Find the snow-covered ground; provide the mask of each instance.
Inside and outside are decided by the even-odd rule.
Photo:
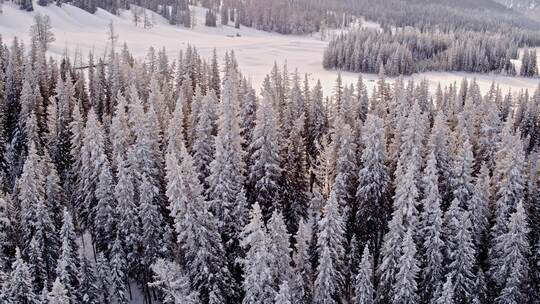
[[[21,11],[10,3],[5,3],[4,13],[0,15],[0,33],[5,41],[9,41],[15,36],[21,37],[28,42],[28,30],[33,21],[33,15],[39,13],[50,16],[56,39],[50,50],[52,56],[62,56],[67,49],[72,56],[77,52],[82,53],[85,58],[88,51],[104,52],[107,48],[107,31],[109,22],[113,20],[121,43],[126,42],[135,56],[144,57],[149,47],[159,48],[164,47],[172,58],[176,58],[178,52],[189,44],[196,46],[202,56],[209,57],[216,47],[221,58],[226,50],[234,50],[242,70],[252,81],[254,85],[258,88],[264,77],[271,69],[275,61],[281,66],[286,61],[291,72],[298,68],[301,73],[308,73],[313,81],[320,79],[327,94],[331,93],[338,71],[329,71],[322,68],[322,55],[327,42],[321,41],[319,35],[305,36],[295,36],[264,32],[249,28],[236,29],[231,26],[220,26],[216,28],[204,27],[205,9],[194,7],[196,26],[192,29],[169,25],[166,20],[156,14],[153,19],[157,23],[150,29],[135,26],[130,11],[123,11],[119,17],[100,9],[93,15],[70,5],[42,7],[36,5],[33,13]],[[525,89],[534,90],[539,84],[539,80],[505,76],[447,72],[429,72],[410,76],[418,80],[426,77],[434,88],[440,83],[445,86],[455,82],[459,83],[463,77],[477,80],[482,90],[487,90],[493,81],[499,83],[504,91],[511,89],[516,90]],[[345,83],[355,83],[358,76],[356,73],[342,72]],[[366,74],[367,85],[372,88],[378,75]],[[376,27],[375,23],[363,21],[363,26]]]

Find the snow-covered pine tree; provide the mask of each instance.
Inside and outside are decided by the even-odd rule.
[[[251,167],[249,171],[249,181],[251,192],[249,196],[251,202],[258,202],[261,206],[264,218],[268,220],[275,209],[281,209],[281,199],[280,195],[282,192],[279,186],[279,181],[282,175],[280,151],[280,144],[278,125],[276,113],[269,93],[265,93],[257,111],[257,118],[253,136],[253,142],[250,148],[252,152]]]
[[[293,124],[286,141],[286,154],[283,160],[283,166],[282,185],[285,189],[283,196],[283,212],[289,231],[297,231],[300,219],[305,217],[307,213],[308,198],[307,196],[309,184],[306,158],[307,156],[304,136],[305,132],[305,115],[303,111],[293,118]]]
[[[269,249],[269,241],[267,232],[263,220],[261,207],[255,202],[250,213],[250,221],[244,228],[241,235],[242,240],[240,245],[247,251],[242,261],[244,272],[243,290],[245,294],[242,303],[245,304],[274,304],[274,300],[278,292],[272,287],[273,281],[271,274],[270,264],[273,258],[270,254]]]
[[[277,210],[273,212],[272,216],[268,222],[268,230],[269,252],[272,257],[270,268],[271,276],[275,282],[273,288],[278,291],[282,283],[290,282],[293,276],[293,271],[291,265],[291,250],[289,242],[290,238],[282,213]]]
[[[94,282],[96,290],[100,291],[98,294],[99,298],[98,303],[105,302],[111,298],[112,293],[112,285],[111,281],[113,277],[113,275],[108,262],[105,258],[103,252],[98,252],[96,256],[96,261],[94,265],[95,273],[95,278]]]
[[[497,252],[497,259],[490,261],[490,271],[493,281],[496,282],[499,293],[496,299],[496,303],[524,303],[530,301],[528,288],[530,280],[529,273],[530,275],[528,259],[530,255],[530,245],[528,239],[529,228],[527,223],[528,219],[522,202],[519,202],[516,207],[516,211],[510,216],[507,232],[499,236],[494,240],[495,244],[493,250]]]
[[[499,236],[505,233],[507,229],[508,220],[511,212],[516,208],[517,203],[524,198],[524,187],[525,189],[524,170],[525,158],[522,141],[519,137],[519,133],[514,135],[512,130],[513,126],[512,119],[509,119],[506,124],[502,132],[500,145],[496,155],[496,164],[492,179],[497,182],[494,186],[496,190],[495,199],[495,210],[494,223],[490,231],[491,240],[493,241]],[[491,259],[497,258],[490,254]]]
[[[197,123],[194,127],[195,131],[192,149],[196,168],[200,179],[206,190],[208,187],[207,182],[210,175],[210,165],[214,157],[215,150],[214,141],[217,128],[217,113],[218,101],[213,91],[210,91],[202,98],[201,103],[200,111],[198,116]]]
[[[9,232],[12,228],[12,224],[8,210],[9,206],[9,196],[0,191],[0,277],[6,267],[8,260],[8,254],[7,250],[11,245],[12,241],[11,236]]]
[[[313,292],[313,283],[315,276],[312,263],[311,262],[311,255],[312,235],[313,231],[311,223],[301,219],[298,226],[298,230],[295,236],[296,247],[293,255],[294,269],[294,278],[293,278],[291,290],[293,297],[298,304],[306,304],[311,303]]]
[[[337,139],[334,143],[337,147],[336,175],[332,189],[335,194],[338,201],[343,218],[347,221],[352,221],[352,213],[356,211],[354,207],[354,211],[352,202],[356,192],[356,184],[358,167],[357,162],[357,147],[353,137],[351,126],[343,122],[339,122],[342,126],[337,130],[334,136]]]
[[[379,278],[379,285],[377,291],[377,301],[384,302],[393,300],[395,290],[393,289],[400,263],[399,260],[402,255],[401,247],[406,232],[410,229],[416,233],[418,226],[418,217],[417,202],[419,194],[415,184],[415,173],[418,169],[414,163],[407,163],[407,170],[405,175],[397,185],[394,198],[394,210],[392,214],[392,218],[388,224],[389,230],[384,237],[383,244],[381,251],[381,261],[377,269],[377,274]]]
[[[20,250],[16,247],[15,259],[12,266],[12,270],[6,282],[4,282],[2,290],[3,297],[7,302],[9,304],[15,303],[32,304],[40,304],[39,297],[34,292],[34,287],[33,287],[28,266],[21,256]]]
[[[441,286],[444,273],[443,263],[444,259],[443,251],[444,247],[444,243],[442,239],[442,220],[441,199],[438,187],[438,182],[437,161],[435,153],[431,152],[428,158],[426,167],[424,171],[423,183],[424,193],[422,202],[423,206],[423,210],[421,216],[420,230],[421,244],[421,263],[422,267],[420,288],[422,300],[428,303],[434,303]]]
[[[78,294],[79,282],[79,268],[80,262],[78,258],[78,247],[76,241],[75,229],[73,223],[71,215],[66,208],[63,214],[63,224],[60,233],[62,244],[56,270],[57,278],[66,290],[70,303],[75,303],[80,300],[80,295]]]
[[[452,280],[452,273],[449,273],[446,277],[445,283],[442,286],[441,292],[439,293],[437,298],[433,299],[431,303],[440,304],[453,304],[455,303],[454,298],[454,288]]]
[[[116,107],[112,119],[109,138],[111,142],[112,150],[111,156],[113,168],[117,169],[119,165],[115,162],[121,157],[123,159],[127,159],[127,152],[132,139],[130,130],[129,126],[127,110],[127,103],[126,99],[122,93],[119,93],[116,97]]]
[[[359,185],[356,194],[356,198],[358,206],[356,217],[356,221],[358,224],[358,234],[364,242],[369,242],[371,247],[377,254],[382,243],[384,229],[382,229],[386,224],[390,202],[388,191],[390,180],[386,162],[385,142],[383,120],[369,113],[366,118],[362,132],[362,141],[364,145],[361,158],[362,166],[358,174]]]
[[[232,278],[227,264],[227,260],[223,258],[225,254],[217,221],[213,214],[209,212],[209,205],[205,200],[202,186],[198,178],[195,174],[194,162],[192,156],[188,154],[187,150],[183,149],[181,156],[181,162],[176,172],[180,174],[180,183],[184,191],[180,194],[185,202],[185,212],[175,213],[176,206],[170,205],[172,212],[179,243],[183,253],[183,262],[193,290],[198,291],[201,303],[227,303],[237,296],[231,288]]]
[[[132,270],[139,256],[139,250],[141,245],[140,240],[141,233],[140,228],[140,219],[138,213],[138,207],[135,202],[135,190],[132,173],[129,163],[125,160],[117,159],[118,169],[117,180],[114,191],[114,195],[117,202],[115,213],[117,217],[116,235],[116,239],[113,244],[125,252],[123,257],[126,269],[122,271]],[[114,258],[113,252],[110,253]]]
[[[49,292],[48,297],[48,304],[68,304],[73,303],[73,301],[70,297],[67,289],[58,277],[53,284],[51,292]]]
[[[105,160],[99,174],[98,181],[95,192],[95,194],[97,201],[95,219],[96,228],[95,235],[95,245],[98,250],[108,251],[108,245],[114,240],[113,238],[117,224],[118,219],[117,216],[117,203],[114,192],[114,187],[115,187],[110,165],[108,160]]]
[[[284,281],[279,287],[279,291],[275,298],[275,304],[290,304],[294,303],[293,300],[289,286],[288,282]]]
[[[354,304],[374,304],[374,297],[375,293],[374,289],[373,264],[373,258],[369,250],[369,246],[366,245],[363,252],[361,261],[358,267],[358,273],[355,278],[355,291]]]
[[[96,189],[98,185],[101,172],[106,169],[107,159],[105,141],[105,133],[101,124],[94,110],[90,109],[87,118],[82,140],[82,145],[80,153],[81,161],[80,171],[78,175],[79,179],[79,183],[77,188],[78,197],[76,206],[79,222],[78,224],[82,230],[88,229],[93,233],[95,230],[95,218],[96,206],[98,202],[96,196]]]
[[[77,292],[82,303],[89,304],[100,303],[100,294],[104,292],[104,291],[97,288],[96,283],[96,279],[92,262],[85,256],[83,251],[79,251],[79,265],[78,272],[79,284]]]
[[[157,203],[156,196],[160,195],[159,190],[149,182],[147,177],[143,174],[140,184],[139,195],[140,205],[138,209],[138,217],[140,220],[140,241],[142,250],[141,255],[141,262],[143,269],[142,274],[143,289],[147,297],[151,298],[150,291],[146,287],[151,278],[151,271],[150,266],[159,258],[167,256],[170,251],[172,246],[171,241],[171,232],[167,222],[160,212],[160,207]]]
[[[200,303],[197,292],[191,290],[189,279],[183,274],[182,269],[178,264],[160,259],[151,266],[154,273],[153,281],[150,285],[158,289],[163,294],[163,304],[175,304],[179,303],[188,304],[195,304]]]
[[[457,145],[456,154],[454,158],[454,162],[451,182],[453,191],[453,197],[458,200],[461,208],[467,209],[469,208],[468,204],[473,192],[474,185],[472,179],[472,173],[474,160],[472,146],[469,139],[469,135],[466,126],[467,122],[462,114],[458,123],[456,135]]]
[[[247,215],[245,191],[243,187],[245,170],[244,155],[242,148],[242,142],[240,121],[238,115],[239,108],[234,75],[225,77],[222,94],[222,99],[218,107],[217,133],[215,139],[215,151],[214,158],[210,164],[210,175],[206,182],[209,187],[206,193],[210,204],[210,211],[215,215],[219,225],[229,264],[235,279],[240,287],[241,281],[241,270],[236,261],[241,257],[240,239],[239,235],[246,221]]]
[[[407,231],[403,239],[402,248],[402,253],[398,263],[399,271],[397,271],[395,281],[393,285],[393,298],[391,303],[402,304],[410,303],[411,304],[418,303],[420,299],[417,293],[417,283],[416,281],[420,271],[419,264],[416,256],[417,252],[413,237],[412,226]]]
[[[481,167],[479,174],[476,178],[473,194],[469,203],[469,207],[471,212],[471,219],[473,231],[473,236],[478,250],[483,250],[484,244],[488,235],[489,224],[489,220],[491,213],[489,209],[490,205],[491,185],[491,180],[488,167],[485,162]]]
[[[128,281],[128,262],[127,258],[126,253],[123,248],[122,242],[120,238],[120,233],[117,232],[117,235],[111,247],[110,257],[110,272],[109,279],[112,303],[119,304],[125,304],[129,303],[128,297],[130,296],[126,288],[126,284]]]
[[[337,303],[344,283],[343,267],[344,263],[345,223],[339,211],[339,205],[335,193],[332,192],[328,202],[324,208],[323,217],[318,224],[319,232],[317,242],[317,251],[319,255],[319,264],[317,268],[317,276],[315,281],[314,294],[314,303],[321,304],[328,304]]]
[[[55,225],[51,216],[49,208],[45,205],[44,178],[42,168],[42,164],[36,149],[35,145],[31,143],[21,176],[17,179],[17,200],[21,205],[15,208],[20,220],[21,242],[25,246],[22,253],[26,253],[29,248],[29,243],[34,239],[37,243],[34,248],[39,248],[41,259],[46,269],[39,270],[47,275],[40,283],[39,288],[45,281],[51,282],[54,275],[54,266],[58,256],[59,242]]]
[[[453,278],[455,297],[455,303],[470,303],[473,299],[475,287],[474,280],[474,269],[477,265],[476,260],[476,252],[472,235],[472,228],[469,211],[458,210],[458,217],[453,219],[456,230],[453,237],[455,248],[450,250],[450,264],[447,265],[447,272],[452,274]]]

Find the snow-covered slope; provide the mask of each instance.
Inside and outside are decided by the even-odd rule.
[[[193,6],[196,22],[195,28],[191,29],[169,25],[166,20],[157,15],[151,17],[156,23],[151,29],[134,26],[131,11],[125,11],[116,16],[100,9],[93,15],[71,5],[42,7],[35,5],[35,11],[31,13],[20,10],[10,3],[4,3],[4,13],[0,15],[0,33],[5,41],[10,41],[15,35],[28,41],[28,30],[33,21],[33,16],[38,13],[50,16],[56,39],[50,50],[51,56],[61,56],[68,50],[70,57],[79,52],[84,59],[89,51],[105,52],[108,46],[106,40],[109,21],[113,21],[121,43],[126,42],[135,56],[144,57],[149,47],[159,48],[165,47],[171,58],[176,58],[178,52],[189,44],[196,46],[202,55],[209,58],[214,48],[218,49],[218,56],[223,57],[225,50],[234,50],[242,70],[252,81],[257,89],[275,61],[281,66],[286,60],[290,71],[297,68],[302,73],[308,73],[313,81],[320,79],[326,92],[330,94],[338,72],[323,70],[322,65],[322,54],[327,43],[320,40],[318,35],[308,36],[288,36],[260,31],[249,28],[236,29],[231,26],[222,26],[211,28],[204,26],[205,9]],[[417,79],[426,77],[434,88],[440,82],[442,86],[461,81],[461,77],[476,78],[481,88],[486,91],[493,81],[501,83],[503,88],[526,89],[535,89],[539,80],[463,73],[431,72],[410,76]],[[344,81],[348,83],[355,83],[359,74],[351,73],[342,73]],[[371,88],[377,75],[363,75]],[[375,27],[375,23],[363,22],[364,26]]]
[[[495,0],[502,4],[510,8],[521,11],[533,10],[537,10],[540,9],[540,0]]]

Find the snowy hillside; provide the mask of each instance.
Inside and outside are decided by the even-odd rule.
[[[51,56],[62,56],[67,49],[71,57],[76,53],[82,54],[83,61],[90,50],[106,51],[107,47],[106,35],[109,22],[113,21],[119,36],[120,43],[127,43],[131,51],[138,57],[144,57],[149,47],[159,48],[165,47],[170,57],[175,58],[179,51],[189,44],[196,46],[202,56],[209,57],[214,48],[218,48],[218,56],[222,57],[225,50],[234,50],[243,71],[252,81],[257,88],[261,82],[265,74],[270,71],[275,61],[281,66],[286,61],[291,72],[298,68],[301,73],[309,73],[312,80],[320,79],[326,93],[331,93],[338,71],[325,71],[322,67],[322,54],[327,42],[319,39],[320,35],[306,36],[283,35],[260,31],[250,28],[237,29],[231,26],[221,26],[214,28],[204,27],[205,9],[194,6],[196,25],[191,29],[169,25],[161,16],[149,14],[155,23],[151,29],[145,29],[140,25],[136,28],[130,11],[124,11],[118,17],[100,9],[94,15],[70,5],[42,7],[35,4],[35,11],[31,13],[20,10],[10,3],[4,3],[4,12],[0,16],[0,32],[5,41],[10,41],[15,36],[21,37],[28,42],[28,30],[33,21],[33,16],[38,13],[50,16],[56,39],[50,49]],[[443,85],[461,81],[462,77],[476,78],[482,90],[487,90],[493,81],[499,82],[504,89],[533,89],[539,84],[537,80],[521,78],[511,78],[494,75],[436,72],[410,76],[417,79],[427,77],[432,87],[436,87],[439,82]],[[343,72],[344,83],[355,83],[358,75]],[[377,75],[365,75],[369,86],[373,85]],[[370,22],[362,22],[365,27],[375,27],[378,25]]]
[[[524,11],[538,9],[540,9],[540,1],[538,0],[497,0],[497,1],[506,6],[513,9]]]

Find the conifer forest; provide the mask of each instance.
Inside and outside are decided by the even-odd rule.
[[[20,0],[4,2],[0,20],[0,304],[524,304],[540,304],[540,84],[536,49],[540,44],[540,23],[499,2],[451,0],[452,8],[440,1],[401,0],[249,0],[199,1]],[[9,35],[1,20],[17,9],[29,14],[37,7],[72,6],[89,14],[130,12],[156,12],[167,27],[194,28],[195,6],[206,9],[200,28],[224,27],[284,35],[314,35],[328,30],[328,43],[320,57],[322,68],[337,71],[331,88],[326,90],[317,75],[305,73],[292,62],[275,62],[260,84],[241,71],[243,53],[216,46],[207,57],[195,44],[186,43],[174,54],[157,43],[145,45],[145,56],[136,55],[115,29],[112,20],[103,36],[108,48],[83,54],[78,60],[67,54],[55,57],[57,30],[48,15],[34,14],[26,37],[2,38]],[[483,89],[474,76],[447,84],[433,85],[428,79],[408,76],[428,71],[464,72],[536,82],[535,89],[506,89],[496,82]],[[380,28],[358,27],[359,15],[379,24]],[[480,17],[469,12],[481,6],[487,11]],[[354,71],[355,82],[343,80]]]

